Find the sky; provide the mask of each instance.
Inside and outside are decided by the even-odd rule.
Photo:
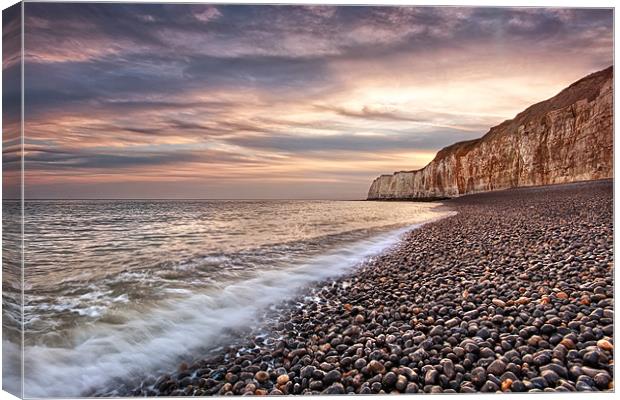
[[[25,3],[25,190],[27,198],[229,198],[364,199],[371,182],[379,174],[422,168],[443,146],[484,135],[490,127],[514,116],[533,103],[549,98],[577,79],[613,64],[613,12],[601,9],[519,8],[271,6],[238,6],[171,4],[69,4]],[[19,58],[3,55],[3,69],[9,75],[19,67]],[[5,131],[5,161],[11,156],[13,126],[10,120]],[[9,92],[4,99],[19,99],[18,94]]]

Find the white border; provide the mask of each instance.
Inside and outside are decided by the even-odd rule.
[[[617,16],[614,1],[596,0],[585,1],[569,0],[550,0],[542,1],[524,0],[518,1],[504,0],[474,0],[470,1],[452,0],[443,1],[433,0],[416,1],[408,0],[364,0],[360,1],[346,0],[333,0],[311,1],[289,0],[284,1],[262,0],[241,1],[237,0],[221,1],[174,1],[132,0],[125,3],[199,3],[232,4],[299,4],[370,5],[419,5],[442,6],[476,6],[499,7],[577,7],[600,8],[614,8],[614,26]],[[497,397],[504,399],[542,399],[546,400],[573,399],[611,399],[615,397],[615,393],[610,392],[606,393],[562,392],[564,393],[515,393],[493,394],[462,394],[452,395],[455,398],[474,398],[481,395],[486,398]],[[615,200],[619,190],[614,179],[614,227],[618,226],[620,219],[617,209],[618,204]],[[614,144],[617,139],[618,115],[614,111]],[[0,5],[3,10],[17,2],[9,0],[0,0]],[[17,398],[4,391],[0,391],[0,400]],[[374,395],[369,398],[385,400],[395,398],[389,395]],[[321,396],[320,399],[343,399],[345,396]],[[614,61],[616,46],[618,39],[618,31],[614,30]],[[620,156],[614,150],[614,166],[619,165]],[[614,302],[618,297],[618,285],[614,283]],[[357,399],[368,398],[367,396],[347,395],[346,398],[353,398]],[[614,80],[614,106],[618,98]],[[614,228],[614,254],[616,254],[616,237]],[[614,267],[614,282],[617,282],[617,272]],[[23,196],[24,185],[22,173],[22,200]],[[613,359],[617,360],[617,355],[615,350]],[[98,1],[102,2],[124,2],[122,1]],[[23,115],[23,95],[22,97],[22,117]],[[0,184],[0,199],[2,194],[2,189]],[[80,1],[84,2],[99,2],[97,1]],[[22,64],[22,78],[23,76],[23,62]],[[23,131],[23,117],[22,119],[22,133]],[[22,55],[23,53],[23,40],[22,42]],[[614,326],[614,339],[616,330]],[[0,43],[0,55],[2,48]],[[444,397],[450,395],[438,395]],[[0,373],[0,384],[2,378]]]

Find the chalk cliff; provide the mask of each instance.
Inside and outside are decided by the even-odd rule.
[[[479,139],[456,143],[439,151],[433,161],[420,170],[397,172],[391,175],[382,175],[373,181],[368,194],[369,200],[426,199],[453,197],[465,194],[524,186],[542,185],[608,178],[613,177],[613,67],[589,75],[574,83],[552,98],[529,107],[514,118],[490,129],[488,133]]]

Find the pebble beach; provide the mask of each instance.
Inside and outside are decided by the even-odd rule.
[[[518,189],[470,195],[442,202],[458,214],[410,231],[395,248],[367,262],[349,274],[308,287],[295,298],[273,307],[260,333],[254,330],[241,334],[233,344],[207,356],[189,360],[171,369],[171,373],[148,379],[128,394],[137,396],[350,394],[594,391],[613,390],[613,181],[601,181]]]

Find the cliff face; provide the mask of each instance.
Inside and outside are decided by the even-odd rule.
[[[540,185],[608,178],[613,177],[613,115],[612,110],[613,68],[609,67],[586,77],[574,83],[554,97],[530,107],[512,119],[492,128],[486,135],[479,139],[457,143],[442,149],[428,165],[418,171],[404,171],[376,178],[369,189],[368,200],[408,199],[427,199],[453,197],[465,194],[524,186]]]

